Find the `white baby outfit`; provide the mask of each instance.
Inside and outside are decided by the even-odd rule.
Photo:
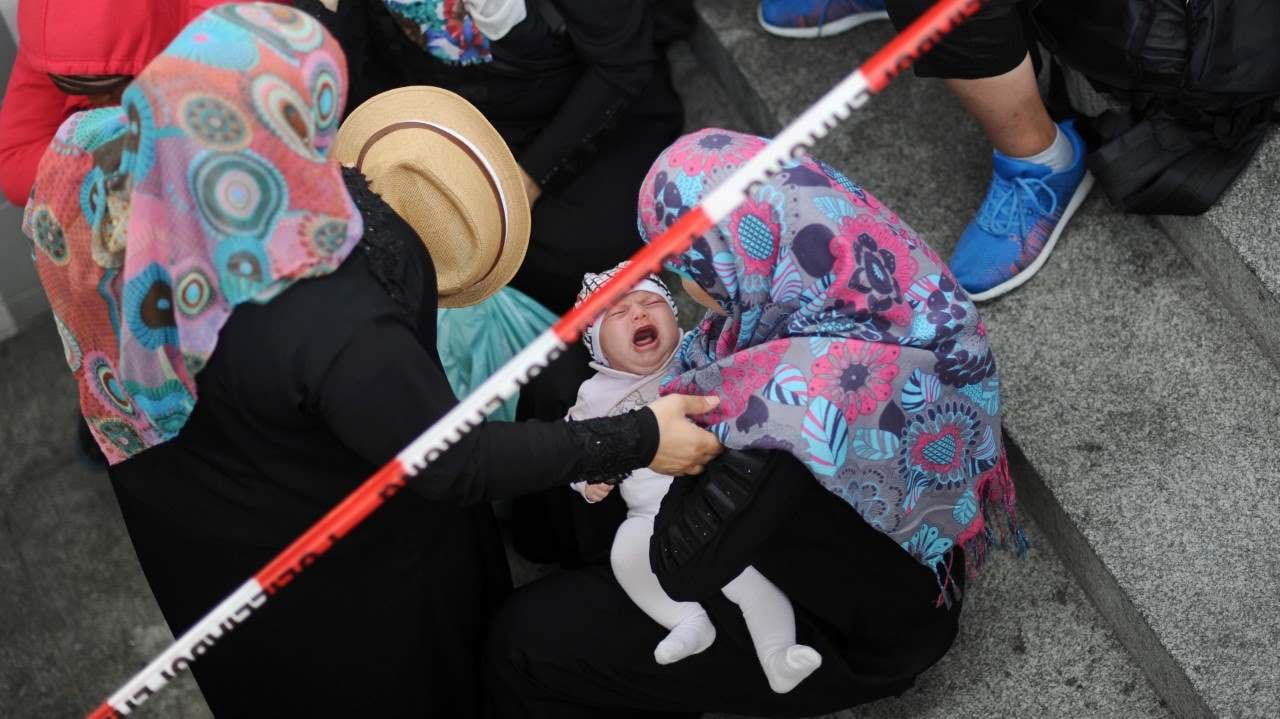
[[[676,602],[665,593],[649,563],[649,545],[657,512],[673,480],[644,467],[630,474],[618,487],[629,513],[615,535],[611,553],[611,566],[621,586],[640,609],[671,632],[653,652],[658,663],[669,664],[705,650],[715,640],[715,630],[703,607],[695,602]],[[789,691],[820,666],[821,656],[810,647],[796,644],[794,612],[787,596],[758,571],[750,566],[721,590],[741,609],[759,659],[772,689],[780,694]],[[590,365],[597,373],[580,387],[576,404],[569,410],[568,419],[575,420],[616,415],[642,407],[658,398],[660,382],[667,369],[645,376],[619,371],[594,361]],[[585,496],[585,481],[572,486]]]

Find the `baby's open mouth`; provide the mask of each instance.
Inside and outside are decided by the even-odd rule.
[[[633,335],[633,346],[637,349],[642,350],[647,349],[656,344],[658,340],[658,333],[655,327],[651,325],[647,325],[636,330]]]

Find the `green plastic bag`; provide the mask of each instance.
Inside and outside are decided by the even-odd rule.
[[[447,378],[456,396],[462,399],[558,319],[553,313],[528,296],[510,287],[505,287],[487,300],[471,307],[438,309],[437,346]],[[506,402],[489,416],[491,420],[514,421],[518,395]]]

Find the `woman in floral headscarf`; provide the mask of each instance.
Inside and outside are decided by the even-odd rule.
[[[81,412],[110,463],[111,481],[142,568],[173,632],[181,633],[456,403],[435,353],[436,271],[423,243],[354,170],[343,170],[329,156],[345,94],[344,54],[317,21],[283,5],[227,4],[200,15],[124,90],[123,105],[73,115],[60,129],[40,166],[24,224],[80,396]],[[391,501],[192,666],[205,698],[218,716],[478,716],[481,710],[479,651],[491,610],[511,586],[505,556],[486,500],[569,484],[583,473],[613,474],[671,461],[689,469],[705,462],[718,446],[713,437],[656,403],[650,408],[604,421],[486,424],[467,434]],[[515,163],[499,152],[491,162]]]
[[[728,448],[783,449],[805,464],[818,481],[937,576],[942,601],[947,601],[954,577],[946,555],[960,546],[976,567],[991,539],[984,517],[997,510],[1012,511],[1013,499],[1000,426],[1000,382],[983,323],[965,292],[931,248],[892,212],[838,171],[809,159],[790,163],[770,182],[756,187],[726,221],[669,264],[710,311],[677,352],[680,366],[663,391],[718,394],[723,402],[706,421]],[[726,131],[706,130],[682,137],[652,169],[640,197],[641,232],[654,238],[737,166],[763,147],[763,139]]]
[[[1021,546],[999,423],[999,379],[977,311],[936,254],[892,212],[834,168],[808,158],[791,162],[768,181],[755,186],[734,213],[669,263],[709,313],[682,343],[663,392],[715,393],[722,402],[702,420],[731,449],[699,478],[678,478],[662,504],[650,548],[651,563],[664,589],[675,600],[703,602],[720,633],[735,637],[675,666],[653,667],[642,650],[665,631],[632,608],[608,572],[588,570],[551,578],[519,590],[498,618],[490,649],[495,676],[494,694],[513,716],[593,717],[591,707],[790,716],[823,714],[902,692],[945,653],[956,635],[963,585],[994,543]],[[722,130],[704,130],[681,138],[654,162],[639,197],[641,235],[653,239],[765,145],[760,138]],[[751,653],[742,625],[719,595],[720,586],[753,565],[789,597],[795,606],[798,638],[823,656],[821,667],[789,695],[772,694]],[[553,607],[569,600],[591,611],[566,617]]]

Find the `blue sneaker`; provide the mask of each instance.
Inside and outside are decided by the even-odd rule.
[[[1011,291],[1026,282],[1043,266],[1067,223],[1087,195],[1093,183],[1093,177],[1085,169],[1086,148],[1072,121],[1058,125],[1075,149],[1075,160],[1070,167],[1054,174],[1048,166],[1016,160],[994,150],[992,182],[976,218],[966,227],[949,262],[950,269],[974,301],[989,300]]]
[[[885,9],[885,0],[761,0],[758,10],[758,22],[768,33],[789,38],[813,38],[837,35],[867,22],[889,18]]]

